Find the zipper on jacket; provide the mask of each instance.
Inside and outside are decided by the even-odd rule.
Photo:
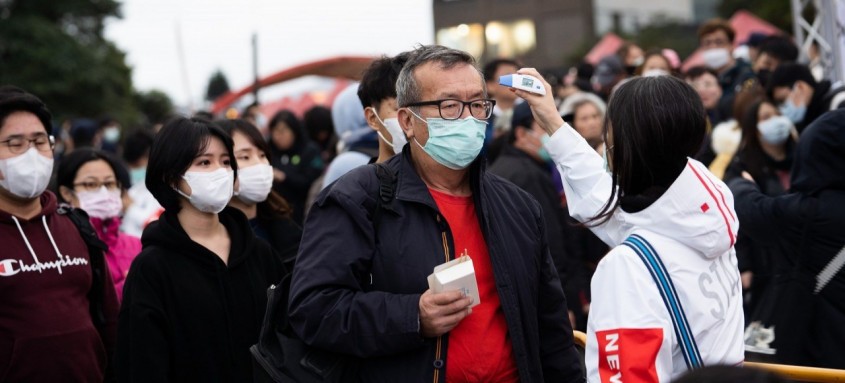
[[[437,213],[436,218],[437,222],[440,224],[441,230],[441,237],[443,246],[445,263],[450,260],[450,253],[447,235],[444,224],[443,226],[441,215]],[[443,335],[437,337],[436,346],[435,361],[441,360],[442,354],[442,341]],[[434,368],[433,383],[439,383],[439,377],[440,369],[436,367]],[[445,365],[445,361],[442,361],[441,365]]]

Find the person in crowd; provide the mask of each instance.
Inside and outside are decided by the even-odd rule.
[[[593,88],[590,80],[593,74],[594,67],[589,63],[585,62],[581,62],[576,66],[570,68],[566,76],[563,77],[561,87],[557,88],[555,98],[558,105],[562,104],[568,96],[580,92],[592,92]]]
[[[70,135],[73,142],[72,149],[83,148],[99,148],[102,143],[102,131],[100,130],[97,122],[93,120],[84,118],[79,118],[71,121]]]
[[[302,224],[307,196],[312,183],[321,175],[324,165],[319,148],[308,138],[297,117],[291,111],[283,110],[276,113],[269,123],[270,131],[270,144],[272,153],[271,164],[274,168],[274,189],[290,204],[293,211],[292,217],[297,224]]]
[[[287,271],[292,270],[301,237],[301,229],[291,218],[292,210],[286,201],[276,192],[272,190],[273,176],[273,169],[269,161],[271,150],[258,129],[244,119],[218,121],[217,124],[230,135],[233,141],[233,148],[238,167],[238,185],[229,204],[244,213],[257,237],[266,241],[281,258]]]
[[[748,55],[750,63],[755,63],[757,60],[759,52],[759,49],[762,44],[769,36],[768,34],[760,32],[752,32],[743,44],[748,47]]]
[[[807,52],[809,61],[808,66],[814,78],[818,82],[823,81],[825,77],[824,74],[824,66],[821,59],[821,55],[819,47],[817,40],[813,40],[809,47]]]
[[[829,80],[817,82],[806,65],[794,63],[786,63],[779,66],[772,74],[767,87],[767,94],[778,106],[781,113],[792,121],[800,133],[817,118],[828,111],[845,107],[845,86],[833,87]]]
[[[121,147],[120,145],[121,131],[122,129],[119,121],[109,116],[100,119],[98,126],[98,131],[101,132],[101,141],[99,149],[112,154],[116,154]]]
[[[627,77],[627,73],[620,60],[617,55],[608,55],[600,60],[596,67],[591,81],[593,85],[593,90],[605,100],[608,100],[614,88]]]
[[[383,198],[376,168],[363,166],[353,170],[321,193],[311,210],[292,277],[289,310],[291,327],[308,346],[356,356],[360,381],[398,381],[410,376],[426,381],[582,381],[582,372],[566,316],[567,304],[549,250],[542,210],[534,199],[514,185],[486,172],[482,151],[487,119],[491,118],[494,101],[487,98],[483,76],[469,53],[440,46],[421,46],[414,50],[397,79],[398,118],[410,145],[383,165],[396,178],[391,198]],[[472,258],[480,298],[477,303],[460,291],[431,291],[426,280],[434,267],[463,255]]]
[[[337,139],[334,133],[334,128],[330,109],[320,105],[316,105],[304,113],[303,122],[308,132],[309,138],[320,148],[323,161],[327,164],[331,162],[336,155],[337,143]]]
[[[496,101],[493,117],[490,120],[493,134],[491,140],[502,136],[510,131],[513,112],[517,99],[507,88],[499,84],[499,78],[504,75],[515,73],[520,66],[514,59],[496,59],[487,63],[483,69],[484,78],[490,97]]]
[[[350,85],[339,94],[334,101],[332,108],[332,116],[336,133],[340,139],[341,152],[327,169],[322,185],[323,189],[341,176],[356,167],[373,162],[379,157],[379,136],[368,124],[363,105],[357,94],[360,84],[356,83]]]
[[[774,340],[772,344],[777,362],[840,369],[845,368],[845,354],[839,352],[845,339],[845,328],[837,325],[845,318],[845,276],[839,268],[845,253],[845,209],[845,109],[826,113],[812,123],[802,134],[797,146],[791,172],[789,193],[775,197],[765,195],[758,187],[758,183],[744,178],[736,178],[728,183],[734,195],[737,217],[742,223],[742,231],[757,243],[766,243],[781,250],[775,254],[785,258],[775,262],[776,269],[772,284],[780,288],[781,293],[774,302],[774,318],[764,325],[774,328]]]
[[[53,170],[53,145],[51,115],[44,103],[32,94],[12,86],[1,86],[0,91],[0,241],[4,249],[0,253],[0,298],[6,308],[0,311],[0,378],[10,382],[102,382],[107,376],[114,344],[118,304],[110,273],[102,269],[95,271],[86,242],[67,213],[59,210],[56,196],[46,189]]]
[[[506,145],[497,159],[489,169],[490,173],[500,176],[532,195],[539,203],[544,216],[550,252],[567,296],[572,298],[581,296],[590,287],[585,275],[582,259],[574,259],[568,250],[569,240],[564,234],[569,232],[568,217],[561,204],[559,195],[553,184],[551,172],[549,168],[550,157],[543,147],[542,142],[547,139],[545,132],[535,123],[528,104],[523,103],[515,107],[512,124],[513,128]],[[570,298],[568,301],[571,326],[576,327],[576,314],[582,310],[579,300]]]
[[[766,99],[758,99],[745,108],[740,124],[742,131],[742,140],[741,145],[725,175],[725,181],[741,176],[742,172],[748,172],[757,181],[757,185],[764,194],[772,197],[784,194],[789,188],[790,170],[792,166],[796,146],[797,132],[789,119],[781,115],[776,106]],[[774,296],[765,297],[775,266],[772,265],[781,257],[774,255],[779,249],[764,242],[757,242],[748,237],[742,227],[739,233],[736,249],[739,269],[742,274],[743,287],[748,294],[745,307],[746,319],[770,318],[772,304],[765,304],[764,300],[771,302]],[[760,312],[755,312],[758,306],[763,306]]]
[[[266,304],[266,289],[285,274],[281,260],[265,242],[257,239],[246,217],[240,210],[229,207],[238,170],[231,138],[215,124],[199,119],[174,118],[157,134],[151,150],[146,179],[147,187],[165,209],[165,213],[144,231],[142,251],[133,262],[124,287],[124,296],[119,318],[116,366],[119,382],[205,381],[252,382],[252,363],[249,347],[257,342]]]
[[[754,73],[749,63],[744,60],[738,60],[733,58],[732,51],[735,35],[735,31],[726,20],[716,18],[705,22],[698,30],[699,45],[705,65],[718,73],[720,86],[722,90],[722,97],[719,102],[725,112],[730,112],[735,93],[741,90],[745,82],[754,78]]]
[[[141,240],[137,237],[120,232],[123,197],[126,191],[117,175],[122,164],[103,152],[88,148],[82,148],[74,151],[67,155],[60,164],[57,174],[57,194],[60,203],[67,203],[74,207],[83,209],[87,214],[98,236],[108,247],[105,255],[119,302],[122,298],[123,286],[132,261],[141,252]]]
[[[764,88],[766,86],[771,75],[781,63],[794,63],[798,58],[798,48],[788,37],[782,36],[770,36],[763,41],[759,48],[759,52],[755,61],[753,61],[753,70],[757,75],[757,79]]]
[[[718,75],[715,71],[704,66],[697,66],[689,69],[684,76],[687,83],[695,89],[701,100],[704,106],[710,125],[715,126],[728,119],[731,115],[726,115],[719,108],[719,101],[722,95],[722,89],[719,84],[718,79]]]
[[[617,50],[616,54],[619,58],[624,66],[626,72],[628,76],[633,76],[637,68],[641,66],[645,61],[645,53],[641,47],[631,42],[626,42]]]
[[[125,212],[120,229],[130,236],[140,237],[148,223],[157,219],[164,210],[146,186],[145,181],[147,165],[149,161],[149,154],[154,138],[153,132],[145,129],[138,129],[127,136],[124,144],[123,159],[128,164],[131,183],[127,193],[131,202],[127,207],[124,203]]]
[[[378,134],[379,139],[379,154],[375,161],[379,163],[384,162],[396,154],[401,153],[407,142],[404,134],[398,122],[397,116],[396,93],[395,83],[402,68],[409,58],[410,52],[404,52],[392,57],[383,57],[374,61],[363,74],[357,93],[358,97],[361,102],[367,122],[370,128]]]
[[[645,376],[644,380],[667,382],[696,367],[718,364],[736,365],[744,361],[742,296],[733,248],[738,226],[730,190],[700,163],[690,158],[700,147],[706,130],[706,113],[695,91],[682,80],[669,76],[633,78],[618,88],[608,105],[605,129],[609,174],[601,157],[560,117],[551,97],[514,90],[529,103],[538,122],[551,137],[545,146],[562,172],[570,215],[584,223],[613,248],[600,262],[592,280],[592,294],[586,352],[587,375],[590,381],[630,380],[632,376]],[[524,74],[537,75],[531,68],[519,70]]]
[[[606,112],[606,103],[594,94],[582,92],[573,95],[565,100],[561,106],[559,112],[563,119],[573,127],[588,143],[599,154],[604,155],[605,150],[604,139],[602,132],[604,120]]]
[[[642,65],[638,66],[635,72],[636,75],[649,77],[654,76],[667,75],[671,75],[673,71],[672,66],[668,58],[666,58],[661,50],[653,50],[655,51],[650,51],[646,54]]]
[[[267,118],[261,111],[261,104],[257,101],[254,102],[245,107],[239,116],[243,119],[257,127],[264,137],[268,135],[272,129],[272,126],[268,126]],[[207,120],[212,121],[213,116]]]

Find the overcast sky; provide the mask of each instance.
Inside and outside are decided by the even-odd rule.
[[[124,0],[122,8],[123,19],[111,19],[106,28],[106,36],[128,54],[127,61],[132,68],[135,87],[141,90],[160,89],[169,94],[177,104],[185,106],[192,100],[195,107],[203,97],[209,77],[218,67],[225,73],[233,90],[252,82],[251,34],[258,33],[259,73],[263,76],[294,65],[338,55],[365,55],[394,54],[411,48],[417,43],[433,43],[432,0]],[[178,29],[181,33],[187,76],[187,90],[178,52]]]

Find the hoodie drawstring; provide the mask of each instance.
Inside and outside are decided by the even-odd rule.
[[[26,236],[17,218],[13,215],[11,217],[15,223],[18,229],[20,234],[24,241],[30,253],[36,264],[40,264],[41,263],[37,257]],[[39,267],[39,272],[41,272],[41,270]]]
[[[56,254],[60,261],[62,260],[62,256],[59,250],[50,230],[46,221],[46,216],[42,216],[42,223],[45,230],[47,234],[56,253]],[[61,275],[61,268],[59,268],[59,272]]]

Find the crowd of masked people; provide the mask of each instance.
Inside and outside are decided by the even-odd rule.
[[[254,103],[233,119],[218,119],[208,113],[173,118],[150,129],[125,130],[112,118],[54,123],[47,105],[22,88],[4,85],[0,95],[0,303],[0,382],[280,381],[281,377],[330,381],[582,381],[604,381],[627,371],[610,359],[647,364],[643,373],[654,381],[670,381],[698,363],[738,365],[745,359],[845,369],[845,328],[834,325],[845,319],[845,209],[845,111],[845,87],[826,80],[813,45],[810,65],[798,63],[799,49],[790,36],[756,34],[738,43],[729,23],[715,18],[700,27],[698,35],[704,65],[683,70],[676,52],[628,43],[596,64],[576,64],[541,97],[498,85],[499,76],[516,73],[541,75],[514,59],[496,59],[479,66],[467,53],[433,45],[374,60],[359,82],[339,93],[330,108],[316,106],[300,116],[286,109],[265,117]],[[461,291],[432,292],[428,279],[434,267],[465,255],[473,261],[480,303]],[[674,278],[688,316],[669,317],[648,273],[636,256],[646,257],[652,241],[669,268],[658,268]],[[588,332],[586,364],[574,347],[572,329]],[[694,261],[672,260],[664,251],[697,255]],[[686,207],[692,195],[708,201]]]

